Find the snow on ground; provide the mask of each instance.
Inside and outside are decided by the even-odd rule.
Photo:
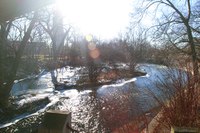
[[[52,82],[51,81],[51,74],[50,72],[46,72],[45,74],[40,76],[39,78],[35,79],[36,78],[32,78],[25,80],[20,80],[14,84],[13,89],[12,87],[11,94],[12,96],[16,96],[26,94],[34,94],[50,92],[54,91],[54,86]],[[67,85],[75,85],[77,80],[78,80],[79,76],[78,71],[82,68],[80,67],[73,68],[68,66],[67,67],[61,68],[54,71],[57,77],[57,80],[60,82],[66,82]]]
[[[22,106],[25,104],[31,103],[38,100],[43,99],[48,97],[48,98],[50,101],[50,103],[48,104],[43,108],[32,114],[28,114],[28,112],[25,114],[20,115],[15,118],[8,123],[6,124],[0,124],[0,128],[3,128],[11,125],[15,123],[16,123],[22,119],[27,118],[34,115],[38,115],[38,113],[44,112],[47,108],[53,105],[58,102],[60,98],[71,98],[78,95],[80,93],[76,90],[75,89],[71,90],[61,91],[56,91],[55,92],[53,83],[51,81],[51,73],[49,72],[44,73],[44,75],[41,75],[37,78],[32,78],[28,77],[27,79],[24,79],[16,81],[11,91],[11,96],[13,96],[17,98],[18,100],[16,103],[17,105]],[[78,76],[77,72],[81,69],[80,67],[78,68],[73,69],[73,68],[67,66],[67,67],[55,70],[56,74],[57,72],[58,80],[60,80],[67,81],[72,84],[76,84],[75,83],[78,78]]]

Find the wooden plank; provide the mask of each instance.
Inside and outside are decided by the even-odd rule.
[[[172,127],[171,129],[171,133],[199,133],[200,131],[198,128],[194,128],[184,127]]]

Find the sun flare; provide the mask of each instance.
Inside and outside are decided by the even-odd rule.
[[[60,13],[64,18],[65,23],[70,23],[78,27],[83,34],[92,34],[99,37],[108,39],[117,36],[120,31],[124,30],[127,25],[128,27],[129,21],[129,14],[131,10],[131,7],[130,0],[79,0],[57,0],[56,6],[57,8]]]

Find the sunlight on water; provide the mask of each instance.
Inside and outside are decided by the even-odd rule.
[[[124,80],[119,80],[114,84],[108,85],[104,85],[96,90],[92,88],[88,88],[84,90],[80,90],[74,89],[67,90],[57,91],[52,88],[43,88],[43,93],[37,92],[39,93],[34,92],[33,88],[32,93],[28,94],[25,93],[22,97],[18,102],[19,105],[22,105],[26,103],[30,103],[39,99],[47,97],[50,102],[44,106],[33,113],[28,113],[19,115],[5,124],[0,125],[0,128],[9,126],[13,125],[23,119],[25,119],[35,115],[36,116],[44,112],[48,109],[57,109],[65,111],[70,111],[72,114],[72,126],[77,129],[84,133],[92,132],[96,132],[98,131],[104,133],[109,132],[117,127],[119,127],[126,123],[134,121],[137,116],[140,115],[156,106],[152,98],[149,97],[146,92],[147,88],[156,91],[155,87],[150,80],[155,81],[160,75],[161,77],[160,70],[164,68],[160,68],[155,65],[142,64],[137,68],[143,71],[148,73],[147,75],[131,79],[126,81]],[[77,77],[73,75],[81,68],[70,69],[72,68],[67,67],[62,69],[57,70],[58,74],[58,77],[62,77],[63,74],[66,79],[71,78],[71,82]],[[39,84],[47,84],[51,83],[50,73],[46,73],[46,74],[40,77],[37,82],[39,87],[46,87]],[[20,86],[23,86],[22,81]],[[25,83],[30,81],[28,79]]]

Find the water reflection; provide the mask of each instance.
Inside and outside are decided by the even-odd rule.
[[[86,133],[90,133],[99,131],[100,132],[111,132],[117,128],[122,126],[125,124],[132,122],[147,111],[153,107],[148,104],[141,96],[141,90],[137,89],[134,82],[130,82],[132,83],[125,84],[123,88],[119,85],[107,87],[106,90],[101,90],[104,86],[96,91],[88,90],[79,92],[76,90],[69,90],[75,94],[68,99],[63,97],[60,99],[59,104],[57,104],[55,109],[63,110],[67,110],[72,112],[72,120],[74,128]],[[66,97],[68,97],[68,91],[63,91],[62,95],[66,94]],[[103,92],[106,91],[106,93]]]
[[[101,116],[102,121],[103,119],[103,125],[107,128],[111,130],[111,131],[122,126],[131,122],[136,121],[137,118],[145,113],[146,110],[147,112],[150,108],[147,107],[148,103],[141,97],[141,92],[136,86],[134,82],[127,84],[122,88],[120,87],[115,87],[107,88],[107,93],[105,94],[100,96]],[[134,126],[136,125],[131,125]],[[146,109],[145,107],[146,105]]]
[[[104,131],[103,127],[101,125],[99,114],[100,114],[99,105],[99,99],[97,95],[96,91],[87,90],[85,91],[79,92],[77,94],[70,98],[66,98],[62,97],[59,102],[56,106],[55,109],[64,110],[70,111],[72,114],[72,126],[82,132],[88,133],[100,131]],[[76,90],[70,90],[71,92],[74,91],[74,93],[78,92]],[[66,96],[68,95],[66,90],[63,94],[67,94]]]

